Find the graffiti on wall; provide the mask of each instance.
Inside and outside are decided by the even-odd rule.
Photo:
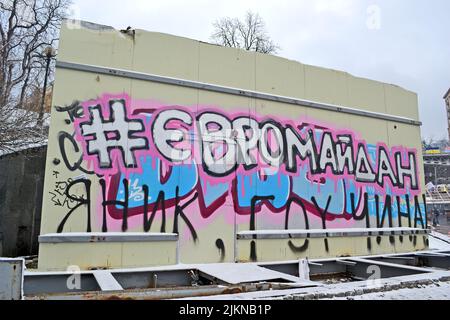
[[[103,95],[100,99],[77,102],[65,107],[57,107],[57,111],[67,114],[66,122],[71,129],[57,134],[62,163],[71,171],[83,172],[83,178],[70,180],[56,189],[64,187],[64,202],[53,196],[61,204],[67,203],[67,211],[59,223],[57,232],[62,232],[70,216],[86,214],[87,232],[97,229],[107,232],[139,227],[148,232],[156,222],[161,232],[180,233],[179,226],[183,222],[191,241],[199,241],[198,230],[207,226],[209,220],[220,212],[230,224],[248,224],[247,230],[268,229],[311,229],[317,221],[317,228],[342,227],[382,228],[402,226],[402,220],[410,227],[427,227],[424,202],[420,188],[420,176],[415,150],[401,146],[389,147],[385,143],[369,144],[355,132],[330,126],[309,118],[287,119],[260,115],[250,110],[228,112],[218,107],[169,105],[151,101],[134,100],[126,94],[114,95]],[[290,248],[295,251],[306,250],[308,243],[308,239],[300,248],[289,242]],[[216,246],[223,253],[225,249],[222,239],[217,239]],[[76,195],[72,190],[75,186],[84,190],[84,195]],[[168,217],[173,217],[173,225],[167,225]],[[93,226],[93,213],[98,225]]]

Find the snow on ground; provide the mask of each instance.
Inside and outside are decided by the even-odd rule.
[[[430,249],[439,250],[449,250],[450,252],[450,237],[447,236],[436,232],[431,232],[430,236],[429,237],[429,245]]]
[[[0,150],[0,157],[6,156],[12,154],[21,152],[26,150],[31,149],[42,147],[47,145],[48,143],[48,141],[46,140],[40,143],[31,143],[27,145],[17,148],[14,149],[16,150]]]
[[[420,285],[416,288],[408,288],[384,292],[372,293],[349,297],[344,297],[334,298],[331,300],[450,300],[450,282],[440,282],[428,286],[424,285]]]

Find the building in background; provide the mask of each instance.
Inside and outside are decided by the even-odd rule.
[[[449,141],[450,139],[450,87],[449,89],[446,93],[443,98],[444,98],[446,104],[446,108],[448,123],[448,131]]]
[[[424,154],[425,183],[427,184],[431,182],[435,185],[446,184],[450,184],[450,154],[441,153],[439,154]]]
[[[30,256],[38,254],[38,236],[40,228],[41,214],[41,206],[43,194],[44,176],[47,146],[43,145],[26,148],[15,152],[5,153],[0,151],[0,256],[5,257]]]

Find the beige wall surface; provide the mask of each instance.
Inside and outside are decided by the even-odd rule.
[[[248,251],[248,260],[257,260],[259,255],[282,258],[293,258],[286,240],[269,244],[253,241],[235,241],[239,231],[260,230],[407,227],[426,228],[426,222],[422,191],[424,186],[420,134],[420,127],[416,125],[274,101],[136,79],[57,67],[56,73],[46,171],[41,234],[83,232],[167,232],[179,234],[179,261],[185,263],[247,260],[241,254]],[[133,36],[110,28],[82,22],[66,22],[62,27],[57,61],[132,71],[260,92],[398,116],[418,121],[417,94],[392,85],[355,77],[347,73],[303,64],[278,57],[219,46],[165,34],[136,30]],[[41,245],[45,267],[61,246],[54,246],[49,253]],[[148,263],[148,255],[158,257],[158,250],[142,253]],[[272,254],[276,246],[281,254]]]

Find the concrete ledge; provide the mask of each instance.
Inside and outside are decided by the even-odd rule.
[[[58,233],[55,234],[47,234],[39,236],[39,243],[94,243],[99,242],[114,243],[137,242],[145,242],[168,241],[178,241],[178,235],[173,233]]]
[[[72,242],[40,243],[38,269],[41,271],[65,271],[71,266],[75,266],[81,270],[107,269],[128,268],[136,268],[153,266],[172,265],[178,263],[178,241],[143,241],[139,242]]]
[[[357,229],[332,229],[324,230],[320,229],[312,230],[267,230],[245,231],[240,232],[236,235],[238,240],[243,239],[247,240],[252,239],[273,239],[318,238],[349,237],[383,236],[398,235],[428,235],[430,230],[415,228],[373,228],[365,229],[359,228]]]
[[[68,267],[75,266],[81,270],[98,269],[133,268],[140,267],[177,264],[178,260],[178,235],[171,233],[71,233],[47,234],[39,236],[39,260],[38,269],[45,271],[58,271],[67,270]]]

